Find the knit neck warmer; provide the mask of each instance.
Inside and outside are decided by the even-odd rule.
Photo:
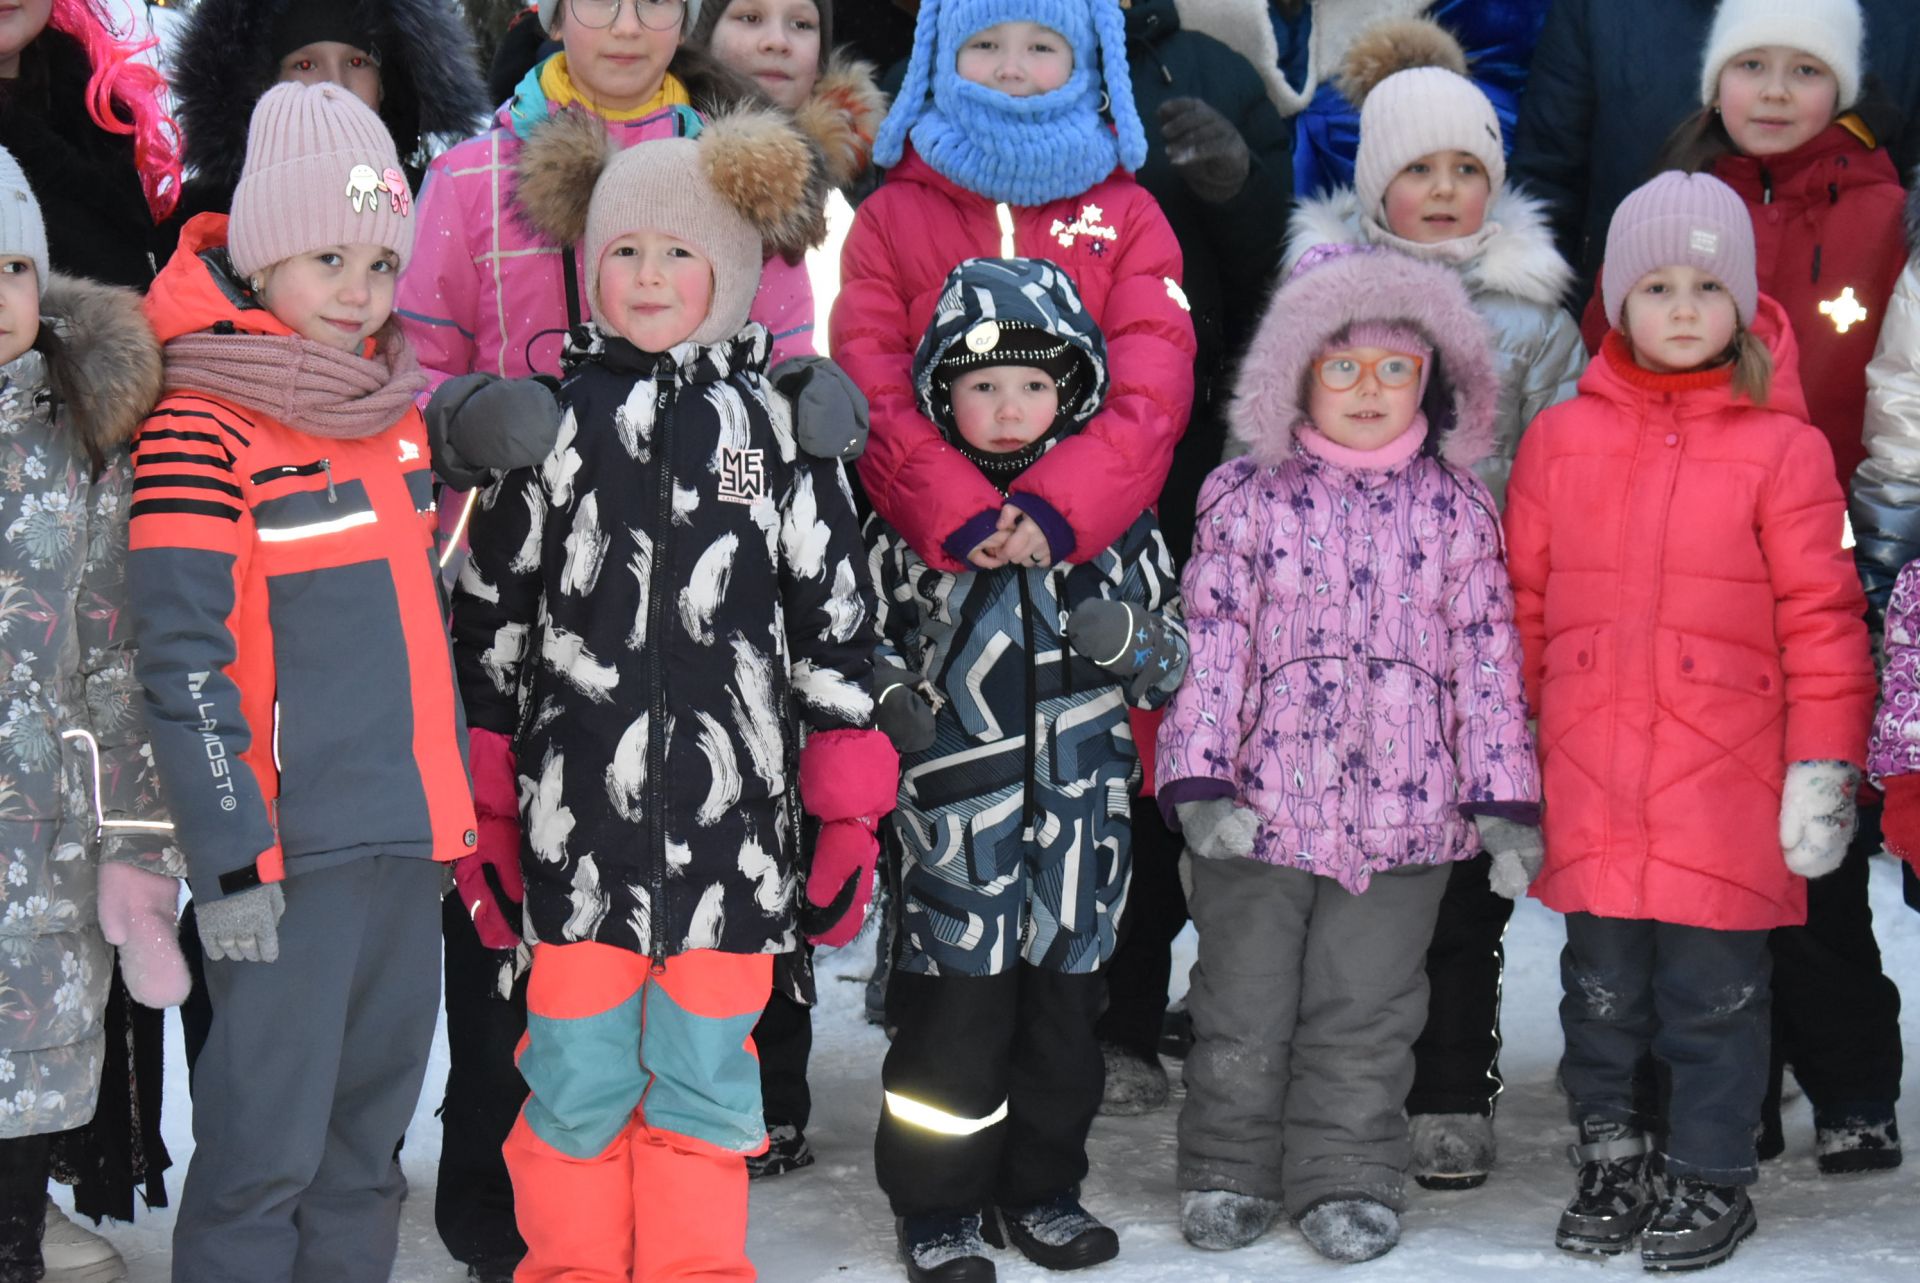
[[[1456,267],[1477,259],[1503,230],[1499,223],[1487,219],[1476,232],[1464,236],[1431,243],[1416,242],[1397,235],[1382,220],[1371,214],[1362,213],[1360,223],[1363,233],[1370,244],[1386,247],[1419,259]]]
[[[1609,367],[1627,386],[1655,395],[1684,393],[1728,386],[1732,379],[1734,362],[1727,358],[1691,371],[1669,372],[1650,370],[1638,364],[1624,335],[1619,330],[1611,330],[1602,341],[1601,355]]]
[[[391,322],[376,338],[372,357],[350,354],[297,335],[191,333],[165,343],[165,389],[203,392],[271,417],[309,435],[337,439],[369,438],[391,427],[409,410],[428,383],[412,350]]]
[[[965,440],[956,429],[949,436],[950,443],[1004,493],[1022,473],[1068,433],[1074,424],[1070,416],[1064,413],[1058,415],[1047,432],[1018,450],[1002,453],[982,451]]]
[[[1429,427],[1424,414],[1417,412],[1407,429],[1391,442],[1371,450],[1363,450],[1341,445],[1319,431],[1311,422],[1304,421],[1295,427],[1295,435],[1302,448],[1315,457],[1338,467],[1366,471],[1384,471],[1405,462],[1420,451],[1428,435]]]
[[[1082,194],[1112,173],[1121,161],[1116,135],[1101,116],[1099,82],[1077,71],[1065,86],[1045,94],[1019,98],[951,75],[936,82],[933,98],[909,132],[916,151],[935,171],[964,188],[992,200],[1019,206],[1036,206]]]

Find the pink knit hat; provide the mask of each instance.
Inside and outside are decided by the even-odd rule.
[[[1758,300],[1755,239],[1750,215],[1739,196],[1725,183],[1709,175],[1667,171],[1630,193],[1615,211],[1607,238],[1602,286],[1608,320],[1614,328],[1621,328],[1624,303],[1633,286],[1645,275],[1660,268],[1685,264],[1710,273],[1729,290],[1742,325],[1752,325]]]
[[[349,91],[330,83],[306,85],[290,82],[277,85],[260,97],[250,121],[245,164],[231,204],[228,247],[233,267],[248,276],[278,262],[328,245],[371,244],[393,250],[404,266],[413,240],[412,195],[389,131],[378,115]]]

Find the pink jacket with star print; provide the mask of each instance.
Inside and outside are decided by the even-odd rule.
[[[843,249],[841,287],[829,322],[831,355],[862,389],[871,404],[871,435],[858,470],[872,504],[930,566],[947,572],[963,570],[965,553],[991,532],[1003,501],[1019,505],[1047,534],[1055,561],[1085,561],[1109,547],[1157,499],[1191,408],[1196,337],[1178,284],[1183,270],[1179,246],[1156,200],[1120,169],[1078,197],[1033,207],[1006,207],[1012,244],[1003,236],[1000,207],[940,175],[909,147],[880,189],[862,205]],[[1048,258],[1069,272],[1107,341],[1112,384],[1100,413],[1023,472],[1006,497],[920,413],[910,368],[949,271],[968,257]]]

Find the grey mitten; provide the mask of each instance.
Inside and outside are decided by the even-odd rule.
[[[534,466],[547,458],[557,438],[562,412],[550,381],[538,378],[504,379],[481,372],[448,379],[433,393],[424,412],[433,471],[448,485],[464,490],[491,483],[493,473]]]
[[[267,883],[214,901],[195,901],[198,930],[206,958],[214,960],[273,962],[278,956],[277,924],[284,911],[284,896],[280,883]]]
[[[1259,820],[1253,811],[1228,798],[1216,798],[1175,804],[1175,810],[1183,831],[1187,850],[1200,857],[1215,859],[1242,857],[1251,854],[1259,827]]]
[[[1171,688],[1185,671],[1186,651],[1180,635],[1160,618],[1125,602],[1096,598],[1082,603],[1069,614],[1065,629],[1068,642],[1074,651],[1113,675],[1125,685],[1129,702],[1137,702],[1154,686]]]
[[[1844,860],[1858,821],[1856,794],[1860,776],[1857,768],[1846,762],[1834,760],[1814,760],[1789,763],[1784,782],[1780,823],[1780,841],[1785,862],[1793,874],[1816,879],[1836,870]]]
[[[1204,201],[1216,204],[1230,200],[1243,189],[1250,170],[1251,154],[1237,127],[1217,110],[1199,98],[1183,97],[1166,100],[1157,113],[1170,163],[1192,191]]]
[[[870,678],[870,687],[875,705],[874,723],[891,741],[897,753],[902,755],[922,751],[932,745],[935,735],[934,712],[919,691],[917,678],[905,668],[893,663],[882,661],[874,663]]]
[[[1491,815],[1477,815],[1473,820],[1482,848],[1491,855],[1490,887],[1495,893],[1510,900],[1517,900],[1525,893],[1539,873],[1544,860],[1544,845],[1539,827]]]
[[[797,445],[802,452],[820,459],[856,460],[863,454],[869,427],[869,405],[862,391],[832,360],[817,356],[797,356],[783,361],[769,373],[776,390],[792,402]]]

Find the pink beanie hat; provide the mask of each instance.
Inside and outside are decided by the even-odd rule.
[[[1609,323],[1620,329],[1625,300],[1639,279],[1656,269],[1683,264],[1711,273],[1732,295],[1741,324],[1752,325],[1759,295],[1754,234],[1750,214],[1739,196],[1723,182],[1709,175],[1666,171],[1628,195],[1616,210],[1609,228],[1601,286]]]
[[[389,131],[378,115],[351,92],[331,83],[307,85],[289,82],[274,86],[259,98],[250,122],[245,165],[231,204],[228,249],[234,268],[245,277],[281,261],[328,245],[373,244],[392,250],[404,266],[413,241],[412,195]]]

